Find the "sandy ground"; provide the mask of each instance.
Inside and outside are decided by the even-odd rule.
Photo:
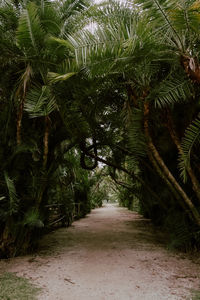
[[[160,300],[191,299],[190,295],[191,289],[200,289],[200,258],[193,261],[183,254],[174,253],[167,250],[161,233],[154,229],[150,222],[133,212],[111,205],[93,211],[84,219],[77,221],[69,228],[60,229],[45,236],[41,243],[40,249],[37,254],[0,261],[1,271],[17,272],[18,275],[26,277],[43,289],[38,300],[130,300]]]

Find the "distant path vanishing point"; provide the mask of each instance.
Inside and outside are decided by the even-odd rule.
[[[176,254],[167,250],[162,234],[152,226],[150,221],[143,218],[137,214],[115,205],[108,204],[102,208],[94,210],[85,218],[73,223],[72,227],[59,229],[45,236],[41,242],[40,249],[37,254],[0,261],[0,268],[10,272],[17,272],[18,275],[26,277],[43,289],[38,300],[170,300],[189,299],[191,289],[200,289],[200,260],[193,262],[183,254]]]

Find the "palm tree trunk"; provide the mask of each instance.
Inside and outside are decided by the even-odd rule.
[[[46,169],[48,157],[49,147],[49,138],[50,124],[50,120],[49,116],[45,116],[44,123],[44,130],[43,147],[43,171],[47,170]],[[43,180],[41,181],[44,181],[41,186],[39,191],[37,200],[35,204],[36,211],[37,210],[39,210],[40,205],[42,201],[44,193],[46,189],[46,178],[44,173]]]
[[[20,145],[21,143],[21,135],[22,119],[23,113],[24,103],[24,99],[22,99],[20,104],[18,113],[17,118],[17,145]]]
[[[30,65],[31,64],[28,64],[24,73],[21,78],[21,83],[16,92],[16,96],[20,98],[20,103],[18,112],[17,117],[17,145],[20,145],[21,143],[21,133],[22,121],[24,105],[27,91],[27,87],[32,75],[32,69]]]
[[[200,83],[200,65],[198,60],[197,59],[197,58],[190,57],[186,55],[182,55],[181,58],[181,63],[187,75],[193,82],[194,83]]]
[[[10,257],[14,256],[15,250],[15,245],[14,247],[15,241],[15,237],[12,230],[14,224],[13,216],[9,216],[7,220],[3,231],[2,238],[0,241],[0,255],[4,256],[5,255],[9,257]]]
[[[184,154],[183,150],[181,146],[181,144],[176,132],[171,115],[169,111],[167,111],[167,121],[168,119],[167,126],[168,130],[173,141],[176,146],[178,151],[181,156],[184,156]],[[196,195],[199,202],[200,204],[200,186],[199,182],[196,177],[190,165],[185,167],[190,177],[192,184],[193,189]]]
[[[152,140],[149,130],[149,113],[150,111],[148,102],[144,102],[144,130],[148,145],[149,149],[151,152],[155,160],[158,164],[160,168],[164,175],[173,186],[176,191],[182,198],[186,205],[190,210],[192,214],[193,218],[198,225],[199,227],[200,225],[200,217],[199,213],[196,208],[193,204],[192,202],[178,183],[164,162],[156,148]],[[188,210],[185,210],[187,214],[188,214]]]
[[[46,168],[48,158],[49,146],[49,138],[50,124],[50,120],[49,116],[45,116],[44,125],[45,129],[44,129],[43,148],[43,170],[47,169]],[[21,121],[22,119],[24,102],[22,102],[20,106],[20,109],[17,122],[17,144],[19,145],[21,142]],[[46,184],[43,184],[41,187],[38,197],[38,198],[35,204],[35,208],[38,210],[42,201],[43,195],[46,188]]]
[[[40,205],[43,199],[43,196],[47,186],[45,178],[43,176],[42,180],[43,179],[40,187],[40,191],[39,191],[37,200],[35,204],[35,208],[38,212],[39,211]]]
[[[50,120],[49,116],[45,116],[45,128],[43,142],[43,169],[46,169],[47,162],[48,156],[49,146],[48,148],[49,136],[50,124]]]

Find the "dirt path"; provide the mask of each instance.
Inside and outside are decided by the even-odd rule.
[[[200,288],[200,261],[194,263],[182,254],[177,254],[167,251],[160,235],[155,232],[149,221],[144,219],[137,214],[112,205],[109,205],[103,208],[97,209],[84,219],[75,222],[72,227],[65,229],[60,229],[44,237],[40,250],[36,255],[16,258],[0,262],[1,270],[15,272],[28,278],[44,289],[38,300],[142,300],[189,299],[190,289]]]

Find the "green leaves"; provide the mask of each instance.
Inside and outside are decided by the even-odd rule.
[[[158,0],[138,0],[135,2],[140,4],[149,19],[149,23],[154,29],[154,33],[158,32],[166,43],[176,49],[180,52],[188,52],[189,48],[191,50],[194,41],[198,39],[198,31],[200,19],[199,16],[200,7],[199,6],[198,1],[192,1]]]
[[[60,74],[52,72],[49,72],[48,75],[49,81],[53,83],[53,82],[56,83],[54,82],[64,81],[75,75],[77,73],[73,72],[65,74]]]
[[[24,226],[40,228],[44,227],[44,224],[40,218],[39,213],[38,211],[34,209],[30,209],[25,215],[23,220],[23,224]]]
[[[33,55],[35,54],[39,55],[40,48],[44,41],[45,35],[45,33],[41,25],[40,21],[38,8],[34,2],[30,2],[27,6],[20,18],[17,33],[17,43],[21,49],[24,49]]]
[[[186,130],[185,135],[182,142],[182,147],[184,154],[179,157],[179,168],[181,172],[181,176],[183,179],[185,183],[187,179],[187,175],[186,170],[188,165],[190,165],[190,160],[192,151],[195,146],[199,146],[200,142],[200,119],[199,117],[193,121]]]
[[[192,94],[192,87],[188,81],[189,80],[187,80],[183,78],[175,78],[175,76],[170,76],[170,78],[166,78],[168,79],[162,81],[158,87],[156,87],[150,95],[150,98],[153,99],[156,107],[161,108],[168,106],[172,107],[177,103],[182,103],[187,101],[191,98]]]
[[[8,172],[4,172],[4,176],[8,192],[8,210],[7,212],[10,216],[18,212],[19,199],[18,198],[15,187],[14,182],[12,179],[10,179],[7,173]]]
[[[44,86],[40,87],[33,87],[27,95],[26,102],[24,108],[29,114],[30,117],[33,118],[44,116],[47,116],[56,109],[56,102],[54,97],[51,93],[50,88],[48,86]]]

